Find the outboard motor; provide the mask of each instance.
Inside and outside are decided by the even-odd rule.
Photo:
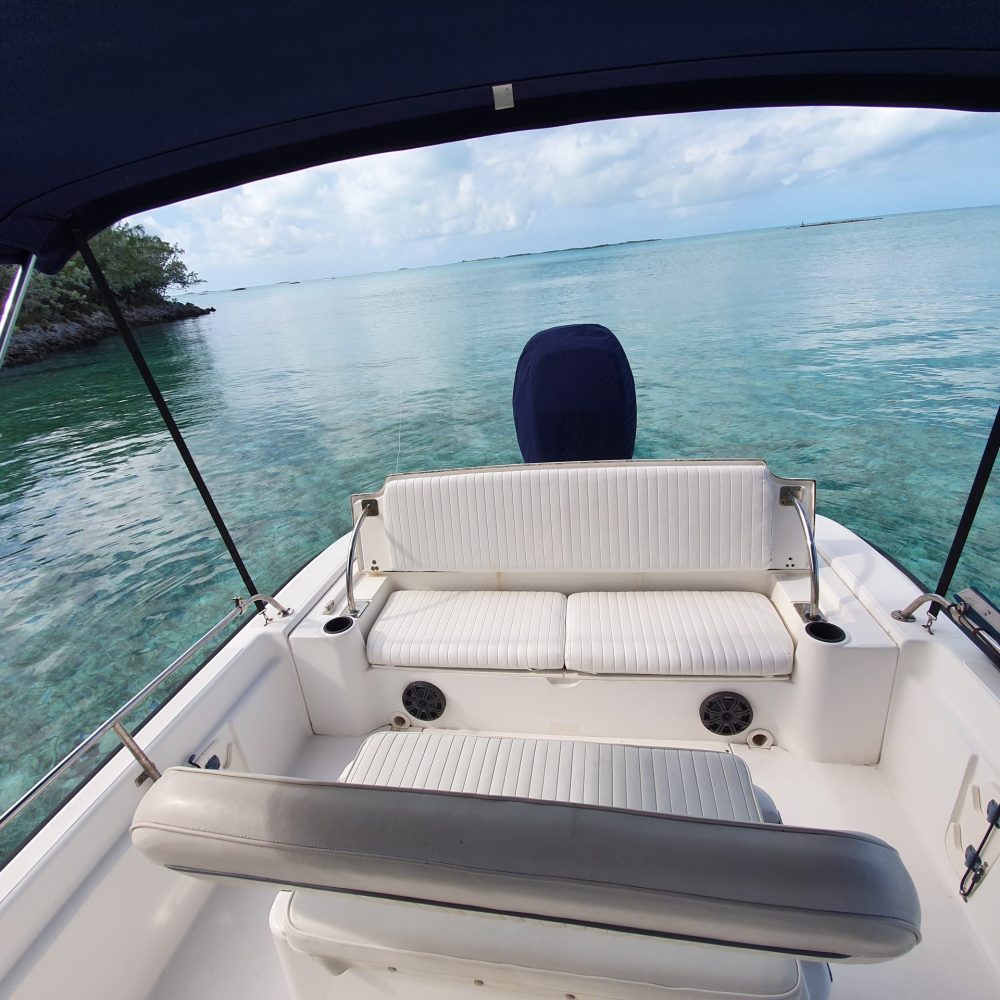
[[[614,334],[604,326],[592,324],[552,327],[535,334],[524,347],[517,366],[513,391],[514,420],[519,447],[525,462],[545,462],[632,459],[636,430],[636,399],[633,375],[623,348]]]

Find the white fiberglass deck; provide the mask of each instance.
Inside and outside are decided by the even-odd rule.
[[[341,582],[347,539],[316,560],[278,598],[303,612],[289,627],[254,620],[153,719],[141,737],[161,768],[184,762],[192,752],[231,751],[232,770],[337,780],[369,735],[399,712],[402,686],[431,676],[447,687],[448,711],[440,732],[554,741],[565,740],[730,751],[747,760],[753,783],[773,797],[787,824],[872,833],[897,848],[917,887],[923,911],[921,943],[903,957],[875,965],[834,965],[833,1000],[890,998],[992,1000],[1000,995],[1000,965],[991,947],[1000,916],[998,886],[990,877],[969,905],[957,896],[956,843],[980,839],[984,821],[973,805],[1000,780],[994,745],[1000,719],[1000,673],[944,620],[930,636],[919,624],[901,625],[889,615],[914,597],[914,585],[848,530],[820,518],[821,610],[848,632],[849,642],[824,646],[805,636],[791,602],[807,598],[807,580],[776,578],[770,598],[796,643],[794,670],[788,678],[752,678],[731,683],[753,701],[755,725],[773,733],[779,749],[751,749],[711,739],[697,717],[701,698],[723,686],[709,677],[549,675],[535,671],[444,669],[434,672],[368,665],[360,630],[327,634],[323,607],[344,597]],[[104,1000],[215,998],[292,1000],[267,919],[278,889],[264,884],[215,884],[189,878],[150,863],[131,844],[127,829],[145,790],[134,785],[138,768],[123,751],[2,875],[8,907],[0,906],[4,945],[0,952],[0,995],[26,1000],[63,995]],[[503,997],[488,983],[473,990],[470,979],[395,977],[383,971],[361,993],[419,998]],[[348,981],[328,970],[308,1000],[351,997]],[[362,581],[362,596],[378,608],[383,578]],[[572,989],[578,1000],[616,995]],[[653,987],[647,996],[680,999],[678,994]],[[557,590],[563,577],[542,580],[542,590]],[[739,577],[751,591],[759,579]],[[489,586],[476,576],[466,586]]]
[[[963,932],[962,904],[956,892],[957,881],[933,864],[909,824],[880,768],[801,761],[782,749],[756,750],[743,746],[730,747],[748,763],[754,782],[773,796],[786,823],[867,832],[885,839],[899,851],[918,888],[923,912],[923,941],[905,957],[877,965],[837,965],[833,967],[835,1000],[939,1000],[945,996],[967,1000],[995,1000],[997,985],[987,961],[975,941]],[[191,997],[211,997],[216,1000],[284,1000],[288,994],[269,931],[267,915],[276,892],[266,886],[217,886],[150,996],[154,1000],[187,1000]],[[306,743],[293,772],[300,777],[335,780],[356,755],[362,738],[314,737]],[[460,997],[473,992],[470,984],[446,995]],[[474,991],[476,997],[491,997],[488,983]],[[441,997],[440,984],[428,984]],[[325,1000],[336,993],[319,993]]]

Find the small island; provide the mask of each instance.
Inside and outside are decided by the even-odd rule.
[[[877,221],[881,221],[885,217],[880,216],[876,217],[865,217],[849,218],[807,223],[803,220],[798,226],[790,227],[785,228],[813,228],[826,226],[841,225]]]
[[[146,232],[143,226],[123,223],[101,233],[90,243],[132,326],[144,326],[204,315],[215,310],[167,298],[167,288],[184,290],[202,282],[183,262],[182,249]],[[104,308],[82,259],[76,254],[57,275],[33,274],[4,362],[5,367],[28,364],[74,348],[94,344],[116,333],[114,324]],[[11,281],[12,269],[0,267],[0,290],[5,291]]]

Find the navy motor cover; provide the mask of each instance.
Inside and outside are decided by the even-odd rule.
[[[517,366],[513,391],[514,420],[519,446],[525,462],[545,462],[632,459],[636,429],[636,399],[633,375],[627,357],[617,337],[607,328],[594,323],[553,327],[535,334],[525,345]]]

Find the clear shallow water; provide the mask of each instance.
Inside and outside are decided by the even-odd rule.
[[[762,457],[777,474],[817,478],[820,509],[877,543],[931,585],[935,582],[1000,397],[1000,207],[896,217],[850,225],[776,230],[540,255],[203,295],[195,300],[218,308],[212,316],[139,332],[141,344],[257,582],[270,592],[349,527],[349,493],[377,487],[391,472],[519,461],[510,410],[511,383],[518,354],[529,335],[551,324],[601,322],[618,333],[634,368],[638,393],[637,457]],[[110,341],[39,365],[0,372],[0,722],[0,804],[7,804],[226,611],[241,585],[121,345]],[[996,594],[1000,505],[988,495],[958,581]]]

